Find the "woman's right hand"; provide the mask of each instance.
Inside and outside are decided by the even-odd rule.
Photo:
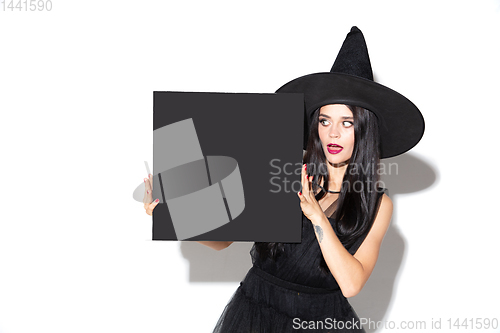
[[[145,210],[146,210],[146,214],[152,216],[152,213],[154,209],[159,202],[159,199],[156,199],[153,203],[152,194],[152,181],[153,177],[150,173],[148,177],[144,179],[145,185],[145,190],[144,197],[143,201]]]
[[[152,185],[153,177],[150,173],[148,177],[144,179],[145,185],[145,190],[144,197],[143,201],[145,210],[148,215],[152,216],[152,212],[159,202],[159,198],[153,201],[152,194]],[[233,241],[197,241],[200,243],[218,251],[223,249],[229,246]]]

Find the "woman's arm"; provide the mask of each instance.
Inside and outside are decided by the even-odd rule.
[[[231,241],[198,241],[198,243],[202,244],[211,248],[215,250],[219,251],[226,248],[234,242]]]
[[[370,231],[353,257],[344,247],[336,235],[330,223],[324,214],[315,216],[311,220],[324,258],[330,271],[336,280],[342,292],[345,297],[352,297],[359,293],[365,284],[374,269],[378,256],[382,241],[390,223],[393,207],[391,199],[384,193],[376,218]]]
[[[303,193],[298,192],[301,208],[305,216],[311,220],[318,241],[324,258],[330,271],[336,280],[342,292],[345,297],[351,297],[357,294],[361,290],[371,274],[376,263],[382,241],[390,223],[393,207],[391,199],[387,195],[383,195],[377,215],[370,231],[353,257],[344,247],[335,233],[329,221],[316,200],[313,192],[310,188],[310,181],[313,179],[307,179],[307,175],[303,166],[302,171],[302,185]]]

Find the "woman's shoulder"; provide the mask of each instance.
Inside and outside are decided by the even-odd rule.
[[[393,204],[391,199],[388,194],[388,189],[383,187],[377,187],[377,190],[376,190],[379,194],[379,207],[378,209],[379,211],[383,209],[386,210],[390,209],[392,213],[392,210]]]
[[[381,196],[380,210],[389,210],[392,212],[393,207],[393,203],[390,197],[385,193]]]
[[[386,230],[389,224],[392,217],[393,209],[393,203],[391,199],[385,191],[383,192],[380,197],[378,210],[373,223],[373,227],[377,227]]]
[[[390,198],[388,194],[388,188],[378,187],[376,191],[379,193],[379,198],[381,202],[380,204],[382,204],[382,202],[385,202],[384,205],[392,204],[392,200]]]
[[[393,205],[392,201],[388,195],[385,192],[380,194],[379,198],[378,209],[376,212],[368,233],[366,239],[362,238],[361,243],[367,243],[372,244],[372,246],[379,247],[389,227],[392,216],[393,209]]]

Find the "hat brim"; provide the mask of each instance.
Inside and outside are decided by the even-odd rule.
[[[343,104],[362,107],[372,112],[377,116],[381,141],[381,158],[387,158],[399,155],[413,148],[423,136],[425,125],[423,117],[418,108],[407,98],[395,91],[376,82],[349,74],[326,72],[306,75],[293,80],[284,85],[275,92],[280,93],[303,93],[305,106],[305,128],[309,129],[312,119],[312,115],[316,109],[329,104]],[[309,131],[305,130],[304,134],[304,141],[303,148],[306,149]]]

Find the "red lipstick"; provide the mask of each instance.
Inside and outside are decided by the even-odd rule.
[[[328,144],[327,147],[328,152],[332,154],[336,154],[340,153],[343,149],[343,147],[339,145],[335,144]]]

